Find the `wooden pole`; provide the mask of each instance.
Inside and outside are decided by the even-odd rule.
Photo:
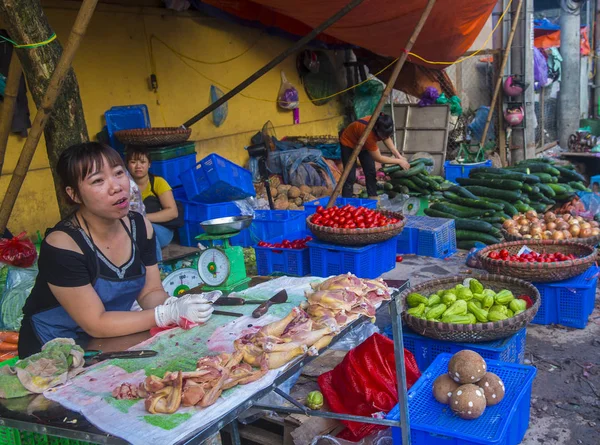
[[[40,106],[38,109],[29,134],[23,148],[0,208],[0,233],[4,232],[38,144],[53,107],[60,92],[64,79],[70,68],[75,55],[84,36],[97,4],[98,0],[83,0],[66,45],[50,81]]]
[[[16,52],[13,48],[4,95],[3,107],[0,116],[0,175],[1,177],[7,147],[8,139],[12,125],[15,106],[22,72],[20,63]]]
[[[545,119],[545,88],[546,87],[542,86],[540,94],[540,122],[538,122],[538,126],[541,130],[540,148],[541,147],[543,147],[545,143],[544,138],[545,140],[545,133],[544,135],[545,129],[544,125]]]
[[[408,57],[408,54],[412,49],[428,17],[437,0],[429,0],[402,54],[396,63],[380,99],[372,115],[374,117],[369,120],[368,124],[365,129],[349,159],[328,203],[327,208],[332,207],[340,194],[350,172],[354,167],[357,158],[373,128],[376,122],[376,118],[380,113],[385,103],[393,88],[399,74]]]
[[[510,53],[511,47],[519,21],[520,14],[524,0],[519,0],[515,14],[512,19],[512,27],[508,38],[499,72],[498,78],[495,87],[489,111],[484,128],[482,137],[480,141],[480,146],[484,148],[492,117],[496,102],[498,98],[503,79],[503,75]]]
[[[308,34],[299,40],[237,86],[207,107],[199,113],[185,122],[182,126],[187,128],[209,114],[251,84],[261,77],[288,57],[307,44],[328,28],[363,2],[365,0],[351,0],[349,3],[324,22],[315,28]]]
[[[496,111],[497,119],[497,138],[500,158],[502,167],[507,167],[508,165],[507,151],[506,138],[506,134],[504,128],[505,121],[504,121],[502,101],[497,101]],[[500,63],[500,58],[495,56],[494,59],[495,72],[500,76],[504,74],[499,71]]]

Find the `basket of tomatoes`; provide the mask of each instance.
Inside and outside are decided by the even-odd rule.
[[[402,214],[383,210],[376,210],[363,207],[355,207],[351,205],[346,205],[342,207],[332,207],[328,209],[318,207],[316,213],[307,217],[307,226],[316,238],[322,241],[342,245],[351,245],[358,246],[384,242],[400,234],[405,225],[406,221]]]
[[[490,273],[509,276],[535,282],[551,282],[565,280],[581,274],[591,267],[596,260],[597,252],[595,247],[570,241],[538,240],[530,240],[514,241],[491,245],[477,252],[477,256],[482,267]]]

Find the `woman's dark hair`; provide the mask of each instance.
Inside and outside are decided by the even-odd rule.
[[[150,158],[149,151],[146,147],[140,146],[129,146],[127,150],[125,158],[125,162],[128,163],[132,160],[137,160],[144,157],[150,162]]]
[[[378,118],[374,126],[374,130],[378,137],[382,140],[386,139],[392,136],[394,132],[394,125],[393,121],[391,117],[385,114],[381,113]]]
[[[108,145],[96,142],[88,142],[71,146],[61,153],[56,168],[64,188],[68,187],[72,188],[76,196],[79,196],[79,183],[85,179],[89,174],[104,167],[104,159],[106,159],[111,167],[121,166],[125,168],[124,162],[119,153]]]

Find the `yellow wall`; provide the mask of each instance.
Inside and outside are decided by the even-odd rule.
[[[206,61],[221,61],[236,56],[258,41],[246,54],[228,63],[214,65],[186,62],[206,76],[230,87],[235,86],[290,45],[290,41],[269,36],[258,30],[235,25],[215,19],[195,16],[158,15],[154,9],[141,12],[137,9],[99,5],[74,62],[74,67],[79,81],[88,129],[91,139],[104,126],[103,113],[112,106],[145,103],[149,109],[151,121],[154,126],[178,126],[208,105],[211,82],[186,65],[169,50],[155,40],[153,46],[159,89],[158,95],[148,89],[147,79],[151,72],[148,38],[154,34],[185,55]],[[297,75],[294,56],[285,61],[245,90],[244,94],[268,100],[260,101],[238,96],[230,100],[227,120],[218,128],[214,126],[210,116],[194,125],[191,139],[195,141],[198,158],[215,151],[237,163],[244,163],[247,158],[244,147],[268,119],[274,124],[278,138],[288,135],[336,135],[341,121],[341,108],[336,100],[318,108],[309,102]],[[42,139],[9,224],[11,230],[32,232],[56,224],[59,216],[44,144]],[[300,125],[293,125],[292,113],[279,111],[274,101],[279,90],[281,68],[300,93]],[[75,19],[77,3],[44,4],[49,21],[63,44]],[[10,136],[4,170],[0,182],[0,193],[4,193],[25,139]],[[35,105],[30,103],[33,121]]]

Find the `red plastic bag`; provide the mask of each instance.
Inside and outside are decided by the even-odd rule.
[[[26,232],[23,232],[18,235],[10,239],[0,238],[0,261],[14,266],[26,268],[32,266],[36,260],[37,254],[34,244],[26,237]]]
[[[393,341],[379,334],[374,334],[359,346],[349,352],[341,363],[331,371],[323,374],[317,380],[326,401],[333,412],[370,417],[375,413],[382,412],[388,413],[398,402],[397,384]],[[359,441],[370,434],[386,427],[355,422],[343,421],[347,428],[337,437],[355,442]],[[407,383],[409,389],[421,375],[413,354],[405,349],[405,364]]]

